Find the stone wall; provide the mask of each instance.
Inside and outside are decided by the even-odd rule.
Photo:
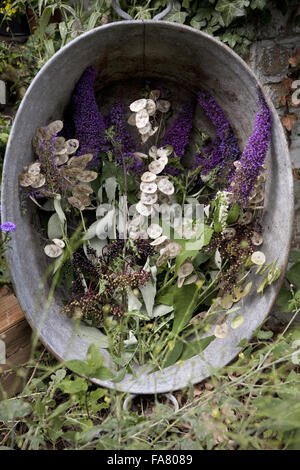
[[[259,78],[265,89],[271,98],[281,118],[285,114],[286,108],[280,104],[279,100],[280,96],[285,95],[287,90],[283,86],[281,82],[284,77],[286,77],[289,67],[288,59],[295,54],[296,50],[300,48],[300,25],[296,26],[292,23],[291,11],[284,16],[278,11],[274,11],[272,15],[272,23],[258,32],[259,40],[252,45],[249,60],[249,64]],[[296,168],[300,168],[300,106],[291,108],[291,112],[297,115],[298,119],[292,129],[290,137],[290,150],[291,160],[295,165]],[[300,181],[295,181],[295,209],[294,232],[292,248],[300,249]],[[270,326],[285,323],[290,319],[291,315],[280,313],[275,306],[269,321]]]

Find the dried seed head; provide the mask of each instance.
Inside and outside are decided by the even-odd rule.
[[[154,160],[150,163],[148,167],[149,171],[157,175],[157,174],[161,173],[164,169],[165,168],[165,164],[159,159],[158,160]]]
[[[171,105],[169,101],[165,100],[158,100],[157,103],[157,108],[160,112],[165,113],[167,113],[169,110]]]
[[[128,122],[128,124],[132,126],[136,126],[136,114],[134,113],[130,115],[127,122]]]
[[[153,208],[152,210],[152,206],[146,205],[145,206],[142,202],[138,202],[136,205],[136,208],[137,212],[143,216],[148,217],[152,214]]]
[[[53,135],[58,134],[63,128],[63,122],[61,120],[58,120],[54,121],[49,124],[48,123],[47,130]]]
[[[176,242],[170,242],[167,246],[166,248],[169,254],[169,258],[173,259],[174,258],[182,251],[182,248],[180,244]]]
[[[187,278],[184,278],[184,285],[189,285],[194,283],[198,281],[198,277],[197,274],[195,274]]]
[[[236,234],[236,230],[232,227],[228,227],[224,229],[223,232],[222,232],[225,238],[225,239],[229,240],[234,238]]]
[[[66,150],[69,155],[74,154],[77,150],[79,146],[79,141],[76,139],[70,139],[65,142]]]
[[[19,178],[19,182],[20,186],[24,187],[28,187],[31,186],[32,180],[33,175],[31,175],[27,173],[23,173]]]
[[[36,189],[41,187],[45,184],[46,180],[45,176],[42,174],[38,174],[36,175],[32,175],[31,182],[31,187]]]
[[[193,264],[189,262],[186,262],[179,268],[178,273],[178,277],[182,277],[184,278],[190,275],[194,270]]]
[[[256,194],[249,198],[249,200],[252,204],[256,204],[262,202],[264,199],[264,192],[261,190],[256,193]]]
[[[152,158],[156,159],[157,157],[157,152],[158,150],[156,146],[152,146],[149,150],[149,156]]]
[[[131,103],[129,107],[132,112],[137,113],[145,108],[147,104],[147,100],[145,99],[139,99]]]
[[[152,205],[156,203],[158,198],[158,197],[157,193],[150,194],[148,193],[143,193],[142,191],[140,198],[141,202],[144,204],[148,205]]]
[[[148,155],[144,153],[138,152],[134,152],[134,154],[132,154],[138,158],[145,159],[149,158],[148,157]]]
[[[78,197],[73,196],[68,198],[68,202],[74,207],[82,211],[84,210],[86,206]]]
[[[249,224],[252,220],[252,213],[249,211],[247,211],[241,215],[238,220],[238,221],[241,225],[245,225]]]
[[[66,153],[59,155],[55,155],[55,162],[57,166],[60,166],[68,162],[69,157],[67,153]]]
[[[173,183],[168,180],[167,178],[164,178],[157,182],[158,189],[164,194],[168,195],[168,196],[173,194],[175,190]]]
[[[56,137],[56,139],[54,145],[54,155],[61,155],[65,153],[66,153],[67,149],[66,150],[65,139],[64,137]]]
[[[148,99],[147,102],[146,107],[147,113],[148,111],[149,116],[153,116],[155,114],[156,110],[156,105],[153,99]]]
[[[139,128],[139,132],[142,136],[143,135],[149,134],[152,128],[151,123],[149,122],[144,126],[146,127]]]
[[[39,162],[34,162],[28,166],[28,171],[27,169],[28,174],[33,175],[35,176],[39,174],[40,172],[41,163]]]
[[[49,244],[44,247],[44,251],[47,256],[52,258],[56,258],[60,256],[63,252],[63,249],[58,246],[55,244]]]
[[[145,108],[140,111],[136,113],[136,126],[138,129],[143,128],[148,124],[149,120],[149,115]]]
[[[151,246],[158,246],[164,244],[168,238],[166,235],[163,235],[161,236],[150,243]]]
[[[149,95],[149,99],[156,101],[160,96],[160,90],[156,89],[157,90],[152,90]]]
[[[140,188],[142,192],[149,194],[153,194],[157,191],[157,187],[156,183],[146,183],[142,182],[140,185]]]
[[[83,154],[85,155],[78,156],[74,156],[69,159],[68,163],[68,167],[73,168],[78,168],[84,170],[89,162],[93,159],[93,154]]]
[[[155,239],[156,239],[161,236],[163,229],[157,224],[152,224],[148,227],[147,232],[150,238]]]
[[[214,335],[218,338],[222,339],[226,337],[228,333],[228,325],[225,323],[221,323],[223,324],[217,325],[215,326],[214,331]]]
[[[64,248],[65,246],[65,244],[63,240],[54,238],[53,240],[52,238],[53,243],[59,247],[60,248]]]
[[[256,246],[258,246],[262,245],[263,241],[263,239],[262,235],[257,232],[253,232],[251,239],[252,243]]]
[[[81,182],[87,183],[93,181],[98,178],[98,173],[94,171],[83,170],[77,177],[77,179]]]
[[[265,263],[266,259],[266,258],[263,252],[257,251],[251,255],[251,261],[255,264],[261,266]]]
[[[148,171],[144,173],[143,173],[141,177],[142,182],[148,183],[153,182],[156,180],[156,175],[152,172]]]

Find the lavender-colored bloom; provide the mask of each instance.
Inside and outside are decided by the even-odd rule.
[[[240,160],[240,165],[236,170],[228,190],[233,193],[233,199],[245,206],[253,188],[256,180],[260,173],[265,160],[271,139],[271,113],[260,89],[258,92],[258,97],[259,111],[256,116],[254,126],[254,130],[246,145]]]
[[[194,110],[195,108],[195,100],[193,99],[187,103],[186,103],[175,119],[173,123],[171,128],[167,131],[164,137],[161,146],[171,145],[173,147],[173,151],[169,158],[171,160],[175,155],[181,160],[184,155],[187,146],[189,141],[189,138],[192,127]],[[176,169],[169,168],[168,171],[174,175],[180,173],[180,170]]]
[[[233,162],[237,159],[240,153],[236,137],[226,117],[221,109],[210,95],[202,91],[198,92],[198,102],[212,122],[216,129],[217,137],[203,149],[203,156],[197,156],[195,162],[197,165],[201,164],[203,169],[203,174],[206,174],[218,166],[222,175],[226,174],[226,177],[230,180],[234,170]]]
[[[12,232],[16,230],[16,225],[14,223],[8,222],[6,222],[0,225],[0,230],[4,232]]]
[[[124,158],[127,165],[128,163],[127,169],[132,172],[137,174],[141,174],[145,171],[145,167],[144,162],[137,157],[133,155],[136,150],[135,142],[133,138],[129,132],[125,120],[125,108],[123,103],[119,101],[114,103],[111,109],[110,118],[110,125],[114,127],[115,139],[120,146],[120,152],[116,152],[116,158],[119,164],[122,164]]]
[[[98,166],[98,151],[106,149],[105,144],[105,125],[104,118],[99,111],[95,96],[94,88],[94,84],[97,72],[95,68],[89,66],[83,73],[75,87],[72,98],[73,116],[75,132],[75,137],[80,141],[80,147],[78,155],[82,155],[88,153],[92,153],[94,156],[93,160],[89,163],[89,168]]]

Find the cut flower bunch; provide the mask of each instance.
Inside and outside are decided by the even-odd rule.
[[[101,113],[97,104],[94,87],[97,73],[93,67],[88,67],[77,83],[63,120],[57,120],[37,129],[32,141],[36,160],[26,167],[19,179],[23,207],[30,200],[37,205],[41,221],[44,255],[54,259],[52,269],[64,301],[61,313],[67,315],[76,327],[82,322],[98,330],[117,368],[119,381],[127,371],[133,374],[136,366],[147,364],[158,370],[201,353],[213,340],[223,338],[244,322],[243,299],[253,288],[253,275],[261,276],[256,291],[259,296],[281,273],[274,260],[267,260],[263,250],[263,234],[262,219],[266,173],[265,161],[271,138],[271,115],[262,93],[258,89],[258,109],[252,134],[242,152],[232,128],[222,110],[210,95],[201,90],[183,106],[177,114],[173,113],[172,94],[165,87],[146,81],[144,87],[136,91],[136,100],[124,103],[117,101],[112,105],[108,114]],[[215,129],[215,137],[211,138],[201,129],[194,128],[194,116],[197,106],[201,108]]]

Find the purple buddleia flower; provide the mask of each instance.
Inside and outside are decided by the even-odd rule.
[[[132,172],[138,174],[142,174],[145,170],[145,166],[143,161],[134,155],[134,153],[136,150],[136,145],[134,140],[127,128],[125,117],[125,108],[123,103],[119,101],[114,103],[111,109],[110,116],[110,125],[113,126],[115,136],[114,137],[116,141],[120,146],[120,151],[116,153],[116,158],[119,164],[122,164],[122,158],[126,158],[125,159],[126,164],[128,164],[127,169]]]
[[[161,144],[163,146],[170,145],[173,147],[173,151],[169,158],[171,160],[175,155],[181,160],[185,153],[186,148],[188,144],[193,122],[193,117],[195,106],[195,100],[193,99],[186,103],[175,119],[170,129],[166,133]],[[168,168],[168,172],[174,175],[180,173],[179,169],[172,168]]]
[[[105,150],[105,131],[106,127],[103,115],[99,111],[95,96],[94,88],[94,84],[97,72],[95,68],[89,67],[84,71],[75,87],[72,98],[73,117],[75,132],[75,138],[79,140],[80,146],[78,155],[80,155],[91,153],[95,156],[89,165],[89,168],[96,167],[98,166],[98,152],[101,150]]]
[[[220,175],[225,176],[230,182],[234,169],[233,162],[237,159],[240,153],[238,143],[231,126],[222,110],[210,95],[202,91],[198,92],[198,102],[212,122],[215,127],[217,135],[215,139],[204,148],[202,155],[196,157],[196,163],[202,165],[203,170],[202,171],[205,175],[218,166],[220,169]]]
[[[265,160],[271,139],[271,113],[260,89],[258,92],[258,99],[259,111],[256,116],[254,126],[254,130],[246,145],[242,155],[239,161],[240,163],[235,172],[228,190],[233,193],[233,199],[243,205],[247,205],[247,200],[251,194],[256,180],[260,173]]]

